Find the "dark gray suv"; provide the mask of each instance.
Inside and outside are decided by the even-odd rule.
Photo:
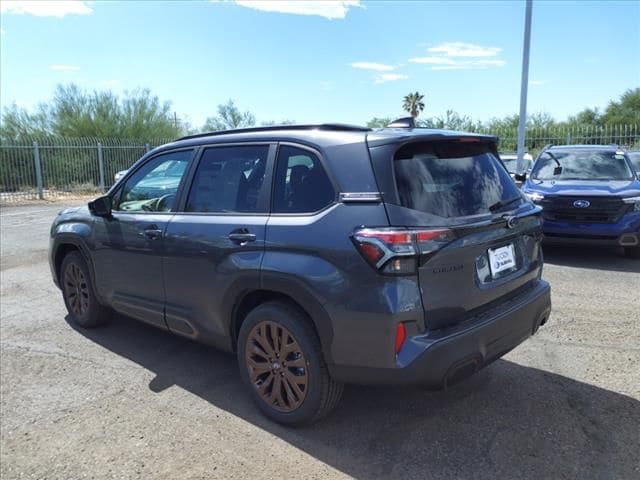
[[[339,401],[344,383],[421,384],[434,388],[445,387],[469,375],[516,347],[547,321],[550,313],[550,288],[542,278],[541,209],[522,196],[498,158],[495,137],[410,127],[371,130],[343,125],[267,127],[189,136],[155,149],[142,157],[110,191],[84,208],[67,209],[58,215],[51,228],[50,263],[54,280],[61,289],[71,319],[84,328],[99,326],[115,311],[160,328],[237,354],[241,377],[262,411],[272,419],[288,425],[310,423],[326,415]]]

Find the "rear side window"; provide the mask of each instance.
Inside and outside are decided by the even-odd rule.
[[[519,191],[503,167],[487,145],[456,142],[425,142],[410,144],[400,149],[395,155],[394,168],[397,187],[401,206],[442,218],[463,217],[492,213],[503,202],[521,198]],[[513,204],[508,205],[513,208]]]
[[[269,148],[266,144],[257,146],[241,146],[209,148],[205,150],[197,168],[189,194],[186,206],[186,212],[238,213],[258,213],[258,197],[264,182],[266,162]]]
[[[276,170],[273,207],[273,213],[311,213],[316,212],[331,204],[335,199],[335,192],[329,179],[318,157],[310,151],[291,146],[281,146],[279,150]]]

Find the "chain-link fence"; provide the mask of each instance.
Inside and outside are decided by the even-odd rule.
[[[158,139],[146,141],[111,139],[47,137],[0,143],[0,203],[13,202],[28,199],[48,198],[67,195],[94,194],[106,191],[114,182],[114,175],[119,171],[127,169],[149,149],[171,141],[171,139]],[[526,150],[535,157],[546,144],[612,144],[631,149],[640,149],[640,125],[619,125],[604,127],[567,128],[528,128],[526,134]],[[478,133],[489,133],[500,137],[500,152],[515,152],[517,143],[517,128],[497,131],[482,130]]]

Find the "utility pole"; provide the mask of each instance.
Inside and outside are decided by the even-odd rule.
[[[530,42],[531,27],[532,7],[533,0],[525,0],[526,4],[523,52],[522,67],[521,84],[520,107],[518,132],[517,151],[517,165],[516,169],[517,173],[522,173],[523,169],[523,161],[524,151],[527,104],[528,82],[529,64]]]

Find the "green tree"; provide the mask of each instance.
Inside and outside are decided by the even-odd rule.
[[[298,122],[289,119],[285,119],[278,122],[273,120],[265,121],[261,122],[262,127],[263,126],[270,126],[289,125],[294,125]]]
[[[640,88],[636,88],[625,91],[618,101],[611,101],[606,108],[602,116],[602,122],[609,125],[640,124]]]
[[[217,110],[219,114],[215,117],[208,117],[205,122],[203,129],[205,131],[216,131],[250,127],[255,125],[255,116],[249,111],[241,112],[235,105],[233,100],[229,99],[227,103],[218,105]]]
[[[424,110],[425,106],[423,100],[425,96],[416,91],[415,93],[411,93],[407,95],[403,98],[403,109],[408,112],[409,112],[412,117],[415,118]]]
[[[182,133],[170,114],[171,102],[162,102],[146,88],[125,92],[122,98],[110,91],[99,91],[87,92],[73,83],[65,86],[60,85],[56,88],[52,101],[38,105],[33,113],[13,105],[3,110],[0,135],[5,140],[37,135],[54,135],[76,137],[112,137],[150,139],[155,138],[174,138]]]
[[[389,117],[375,117],[373,118],[367,122],[367,127],[372,128],[383,128],[390,124],[393,120]]]

